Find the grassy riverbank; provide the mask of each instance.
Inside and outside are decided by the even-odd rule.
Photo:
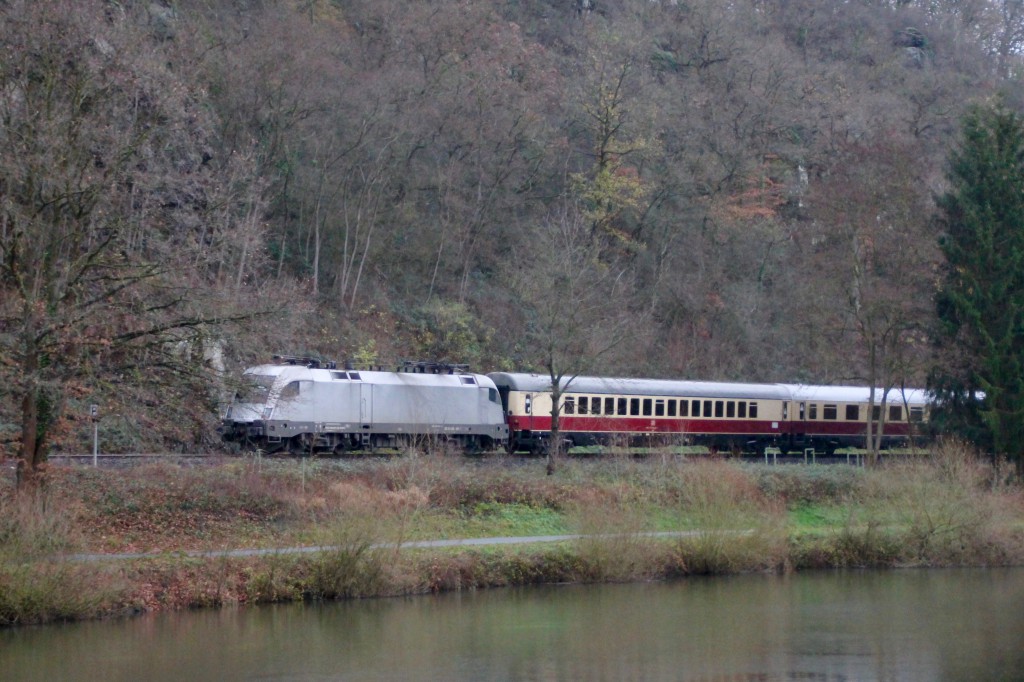
[[[0,624],[33,623],[131,613],[146,610],[290,600],[396,595],[518,584],[647,580],[689,575],[834,567],[1017,565],[1024,563],[1024,491],[962,448],[947,448],[925,461],[894,463],[872,470],[843,466],[764,466],[714,459],[651,455],[639,460],[623,457],[567,460],[555,476],[545,476],[543,462],[495,456],[477,460],[442,454],[383,459],[323,461],[228,459],[192,467],[153,463],[121,470],[53,466],[44,493],[17,496],[6,479],[0,489]],[[576,534],[588,537],[554,544],[422,549],[401,546],[414,540]],[[330,551],[250,557],[195,557],[185,551],[308,546],[331,546]],[[143,558],[94,561],[55,561],[54,555],[82,554],[157,553]],[[649,531],[698,531],[678,538],[651,538]]]

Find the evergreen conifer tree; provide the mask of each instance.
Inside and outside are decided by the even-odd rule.
[[[1011,457],[1020,472],[1024,463],[1024,279],[1024,119],[1000,102],[972,107],[964,118],[961,145],[950,154],[948,176],[950,188],[938,201],[945,233],[940,243],[948,264],[938,300],[938,315],[963,362],[961,398],[978,389],[986,394],[979,415],[990,434],[994,451]],[[958,400],[951,402],[970,410],[969,401]]]

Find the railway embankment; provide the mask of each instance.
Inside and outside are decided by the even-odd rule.
[[[842,464],[772,466],[721,459],[659,455],[566,459],[551,477],[540,460],[493,456],[472,459],[440,452],[397,457],[326,460],[209,457],[186,465],[144,460],[115,468],[53,464],[40,491],[16,493],[10,475],[0,481],[0,624],[9,625],[122,615],[153,610],[289,601],[390,596],[513,585],[672,579],[698,575],[856,567],[983,566],[1024,564],[1024,490],[1009,478],[1010,469],[981,459],[962,447],[948,446],[930,456],[892,462],[870,469]],[[484,538],[557,536],[550,543],[484,542]]]

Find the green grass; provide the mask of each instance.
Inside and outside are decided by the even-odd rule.
[[[472,537],[493,535],[500,536],[524,536],[565,534],[569,532],[564,515],[552,509],[520,504],[508,504],[496,503],[480,503],[474,506],[471,511],[460,519],[460,528]]]
[[[800,505],[788,511],[788,520],[791,531],[797,533],[807,531],[817,531],[830,528],[841,528],[849,520],[850,510],[848,506],[819,504],[817,505]]]

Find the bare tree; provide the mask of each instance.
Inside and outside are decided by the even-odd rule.
[[[594,371],[598,363],[632,336],[643,318],[632,313],[630,309],[633,280],[631,269],[614,259],[612,251],[593,235],[590,222],[581,209],[573,203],[560,203],[528,239],[529,247],[516,254],[512,276],[515,289],[529,309],[525,332],[528,358],[544,369],[550,378],[551,406],[551,433],[547,456],[547,474],[554,473],[563,448],[559,425],[563,395],[578,375]]]
[[[208,205],[214,182],[204,161],[210,142],[196,130],[212,131],[200,92],[166,70],[165,44],[141,30],[141,18],[102,2],[87,0],[12,1],[0,7],[0,152],[0,354],[0,380],[21,397],[20,481],[36,481],[45,461],[48,442],[63,414],[66,399],[87,393],[86,383],[130,375],[149,383],[164,371],[181,376],[199,367],[178,350],[182,341],[197,340],[233,314],[226,305],[212,304],[215,273],[196,269],[196,249],[204,249],[207,233],[197,227],[203,216],[194,205]],[[238,257],[240,280],[247,256]]]
[[[838,343],[853,350],[847,339],[851,333],[858,341],[861,378],[871,387],[870,412],[867,416],[866,447],[876,457],[884,430],[888,393],[893,387],[922,382],[927,352],[926,339],[933,320],[932,283],[939,256],[929,220],[931,208],[927,190],[914,163],[916,146],[884,135],[875,143],[850,146],[838,157],[827,178],[810,199],[820,232],[813,264],[829,268],[834,275],[832,327]],[[876,421],[874,405],[880,406]]]

